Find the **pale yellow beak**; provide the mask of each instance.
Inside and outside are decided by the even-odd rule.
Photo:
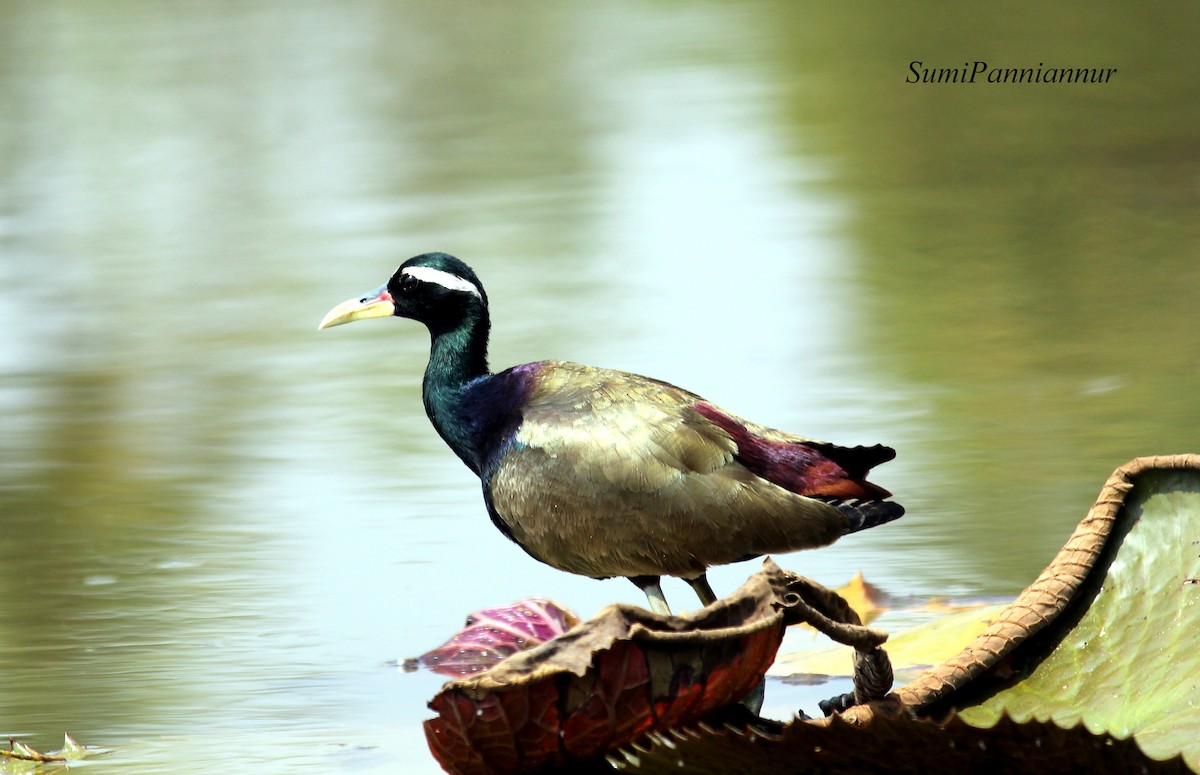
[[[327,313],[318,326],[318,330],[336,326],[367,318],[389,317],[395,314],[395,304],[385,285],[363,296],[350,299],[339,304]]]

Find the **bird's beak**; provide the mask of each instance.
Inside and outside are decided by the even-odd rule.
[[[385,285],[363,296],[350,299],[337,305],[327,313],[318,326],[318,330],[348,323],[362,319],[380,317],[388,317],[395,314],[395,304]]]

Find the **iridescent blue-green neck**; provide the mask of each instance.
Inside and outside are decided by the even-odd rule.
[[[429,326],[432,339],[430,357],[423,380],[423,401],[427,414],[438,433],[461,459],[473,470],[477,469],[477,419],[468,415],[462,401],[465,385],[489,374],[487,363],[487,345],[490,326],[486,309],[473,309],[457,324],[443,327]]]

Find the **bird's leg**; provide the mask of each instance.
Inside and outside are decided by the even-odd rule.
[[[708,581],[705,573],[701,573],[697,578],[685,579],[695,592],[700,600],[703,606],[707,606],[716,601],[717,598]]]
[[[661,589],[659,576],[635,576],[628,579],[645,593],[651,609],[654,613],[665,616],[672,615]]]

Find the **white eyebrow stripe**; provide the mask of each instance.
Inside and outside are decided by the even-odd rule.
[[[415,266],[402,269],[402,274],[412,276],[423,282],[430,282],[451,290],[472,293],[477,297],[482,298],[478,288],[471,282],[448,272],[425,266]]]

